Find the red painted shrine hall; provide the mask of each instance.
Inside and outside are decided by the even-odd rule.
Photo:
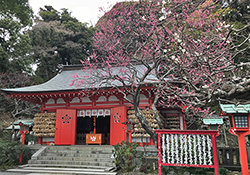
[[[64,66],[59,74],[47,82],[39,85],[20,88],[8,89],[0,89],[10,97],[20,99],[41,105],[41,114],[36,114],[34,118],[34,125],[33,130],[35,135],[39,137],[39,143],[45,144],[54,143],[57,145],[94,144],[104,144],[113,145],[123,141],[131,140],[135,142],[152,145],[153,143],[150,137],[141,126],[134,114],[133,105],[127,101],[123,99],[123,95],[119,93],[116,89],[104,84],[97,92],[94,86],[91,87],[87,85],[77,86],[72,86],[72,76],[77,73],[79,77],[88,74],[81,70],[82,66]],[[172,109],[163,108],[158,109],[161,114],[162,121],[166,129],[186,129],[185,116],[180,109]],[[152,88],[149,81],[149,85],[142,88],[140,94],[140,108],[150,124],[152,128],[157,129],[159,128],[156,122],[154,114],[151,109],[154,98]],[[127,133],[126,125],[123,123],[128,119],[133,120],[133,130],[131,134]],[[86,95],[86,90],[88,90],[89,94],[94,93],[91,95]],[[142,69],[139,65],[136,69]]]

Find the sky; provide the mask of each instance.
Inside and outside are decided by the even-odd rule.
[[[108,10],[114,5],[118,2],[125,1],[123,0],[29,0],[29,3],[34,12],[35,15],[37,15],[40,8],[40,7],[44,7],[44,5],[49,5],[53,7],[54,9],[59,10],[63,8],[67,8],[68,10],[72,12],[72,16],[77,18],[80,21],[89,23],[90,25],[94,25],[103,14],[99,10],[100,6],[101,7],[107,10]]]

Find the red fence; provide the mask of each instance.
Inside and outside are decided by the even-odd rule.
[[[215,175],[218,175],[218,160],[216,142],[216,137],[217,131],[197,130],[155,130],[158,135],[158,167],[159,175],[161,175],[161,166],[172,166],[193,167],[214,168],[215,172]]]

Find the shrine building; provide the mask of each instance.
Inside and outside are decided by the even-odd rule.
[[[122,94],[117,89],[104,83],[97,91],[97,87],[85,85],[77,86],[72,85],[72,76],[77,74],[79,77],[88,75],[90,79],[94,77],[89,73],[84,72],[81,65],[72,65],[63,67],[60,73],[50,80],[42,84],[26,87],[0,90],[8,95],[7,96],[41,105],[41,113],[35,114],[33,130],[35,136],[38,136],[40,144],[48,144],[53,143],[56,145],[94,144],[101,144],[114,145],[123,141],[128,141],[130,136],[131,140],[138,143],[152,145],[153,141],[143,128],[134,114],[133,105],[124,99]],[[139,107],[141,111],[146,117],[152,128],[157,129],[159,128],[154,115],[151,109],[154,99],[153,86],[149,81],[147,85],[142,87],[140,93],[140,102]],[[170,109],[161,107],[158,110],[161,116],[163,124],[166,129],[186,129],[185,116],[180,109]],[[129,135],[127,132],[127,126],[123,123],[129,119],[133,121],[133,132]],[[142,69],[139,65],[136,69]],[[128,99],[133,98],[128,95]]]

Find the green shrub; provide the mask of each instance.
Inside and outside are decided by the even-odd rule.
[[[228,170],[224,168],[220,168],[219,171],[220,171],[220,175],[228,175],[229,173],[229,171]]]
[[[145,163],[143,164],[142,164],[140,168],[140,172],[142,172],[146,174],[151,173],[157,173],[158,172],[155,166],[156,166],[158,165],[153,166],[153,164]]]
[[[22,147],[20,143],[21,142],[13,142],[13,143],[8,140],[6,140],[2,138],[0,138],[0,168],[2,169],[6,169],[8,168],[19,164],[19,156],[22,150],[23,154],[23,164],[27,163],[28,161],[31,157],[31,151],[25,146]]]
[[[141,160],[143,153],[136,150],[136,149],[139,145],[135,143],[130,143],[122,141],[119,145],[119,143],[115,145],[114,144],[114,149],[115,163],[117,168],[122,172],[129,172],[133,170],[141,165]]]

